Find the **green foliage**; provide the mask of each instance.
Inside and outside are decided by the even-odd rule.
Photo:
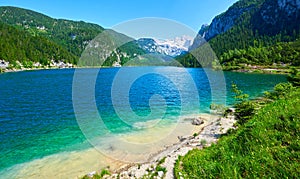
[[[0,59],[7,61],[15,67],[20,69],[20,65],[15,62],[18,61],[22,63],[26,67],[31,68],[34,62],[40,62],[41,64],[46,66],[50,60],[63,61],[67,62],[76,63],[77,57],[73,55],[66,50],[60,46],[47,39],[43,37],[34,37],[26,31],[17,29],[16,28],[0,22]]]
[[[236,95],[234,97],[237,102],[242,102],[246,101],[249,97],[249,96],[248,94],[244,94],[242,90],[238,89],[237,85],[234,83],[232,83],[231,88],[232,92]]]
[[[106,175],[110,175],[110,172],[106,169],[102,169],[100,175],[101,178]]]
[[[296,68],[292,68],[289,76],[288,77],[288,81],[294,85],[295,86],[300,86],[300,73]]]
[[[267,15],[274,18],[277,22],[271,25],[261,18],[261,10],[269,7],[276,8],[276,4],[274,5],[275,1],[271,0],[259,0],[255,1],[247,0],[240,0],[228,9],[235,9],[250,8],[242,14],[235,22],[235,25],[230,29],[224,33],[219,35],[212,39],[209,39],[209,42],[212,47],[219,58],[223,53],[224,53],[230,50],[241,49],[245,49],[248,47],[257,47],[270,46],[275,44],[278,42],[284,42],[293,41],[299,38],[300,32],[299,34],[300,24],[294,22],[299,22],[299,19],[287,18],[287,14],[279,14],[275,12],[271,12]],[[282,16],[282,19],[275,16]],[[281,24],[286,24],[284,26]]]
[[[189,53],[178,56],[175,58],[182,66],[189,67],[212,67],[212,65],[214,65],[213,67],[218,68],[217,56],[216,55],[209,44],[210,43],[204,43],[201,45],[198,46],[200,47],[196,47],[188,52]]]
[[[186,156],[179,158],[175,166],[175,176],[180,179],[179,171],[183,178],[209,178],[299,178],[300,174],[300,125],[299,121],[300,117],[300,89],[298,88],[289,93],[287,98],[278,100],[269,104],[263,108],[250,120],[229,135],[223,137],[215,144],[202,150],[191,150]]]
[[[205,139],[201,139],[200,142],[201,145],[204,146],[208,143],[207,142]]]
[[[188,54],[181,55],[177,57],[176,56],[176,60],[183,66],[186,67],[194,67],[194,68],[198,67],[202,67],[200,63],[197,61],[196,57],[195,57],[190,53],[186,53]]]
[[[255,107],[254,103],[248,100],[249,96],[248,94],[244,94],[242,90],[238,89],[237,85],[233,83],[232,84],[232,91],[235,95],[234,97],[237,102],[234,106],[235,107],[235,111],[234,115],[236,119],[239,124],[243,124],[253,116],[255,111]]]
[[[288,95],[292,90],[296,90],[295,89],[291,83],[280,83],[275,86],[273,91],[269,92],[265,92],[265,96],[270,99],[274,100],[283,98],[288,96]]]
[[[249,101],[244,101],[239,103],[238,103],[233,106],[237,109],[235,109],[234,115],[236,119],[239,124],[243,124],[251,118],[255,113],[255,106],[253,102]]]
[[[225,12],[216,17],[214,17],[223,23],[227,23],[225,18],[233,18],[241,12],[243,12],[234,22],[233,26],[225,32],[209,39],[206,39],[215,53],[225,70],[233,70],[241,68],[239,64],[270,65],[274,63],[280,64],[282,63],[295,66],[300,66],[300,39],[300,15],[295,15],[289,16],[283,12],[275,12],[278,7],[275,0],[240,0],[233,5]],[[190,67],[195,66],[196,59],[187,54],[182,56],[177,60],[185,66]],[[263,19],[261,15],[263,10],[266,11],[268,8],[267,15],[265,11],[263,15],[271,17],[270,19],[275,19],[276,24],[270,23]],[[216,59],[210,58],[213,67],[216,65],[212,62]],[[201,29],[200,34],[204,34],[203,29]]]
[[[157,165],[160,165],[164,163],[166,159],[166,157],[163,157],[158,163]]]
[[[159,171],[163,171],[165,174],[167,171],[167,169],[166,168],[159,165],[156,167],[156,171],[158,172]]]
[[[281,42],[274,45],[270,46],[255,47],[251,46],[245,49],[238,49],[230,50],[224,53],[220,57],[220,63],[227,67],[237,66],[240,64],[262,65],[266,66],[276,64],[280,65],[283,64],[288,64],[294,66],[300,66],[300,40],[293,42],[285,43],[287,42]]]
[[[24,30],[28,32],[33,36],[38,36],[46,38],[58,44],[79,58],[87,43],[88,42],[96,37],[99,33],[103,31],[104,29],[96,24],[86,23],[82,21],[73,21],[61,19],[54,19],[39,13],[29,10],[14,7],[2,6],[0,9],[0,21],[10,25],[15,26],[21,30]]]
[[[111,175],[111,174],[108,169],[102,169],[100,173],[101,174],[97,173],[95,174],[91,177],[87,175],[83,176],[82,179],[101,179],[105,176],[107,175]]]
[[[225,105],[221,104],[217,104],[213,103],[210,105],[210,110],[212,110],[217,114],[219,114],[224,115],[226,110],[228,109]]]

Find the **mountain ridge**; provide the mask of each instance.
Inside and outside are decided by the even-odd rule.
[[[258,50],[262,47],[269,47],[281,42],[293,42],[300,38],[300,0],[239,0],[230,7],[223,13],[215,17],[210,25],[204,25],[199,31],[190,50],[193,50],[203,44],[207,41],[219,59],[221,64],[223,65],[223,61],[219,58],[226,53],[237,50],[244,50],[250,47],[256,48]],[[188,55],[177,57],[184,66],[192,65],[191,61],[197,61],[194,56]],[[278,56],[285,56],[284,52],[279,52]],[[293,53],[298,51],[296,50],[292,50]]]
[[[187,52],[189,48],[192,44],[193,40],[193,38],[188,36],[182,36],[180,37],[176,37],[172,39],[165,39],[145,38],[141,38],[137,40],[136,41],[137,44],[148,53],[156,53],[169,56],[171,57],[175,57],[182,54]]]
[[[51,40],[65,48],[70,52],[74,54],[79,57],[83,50],[86,44],[104,30],[104,28],[96,24],[88,23],[81,21],[76,21],[61,19],[55,19],[41,13],[26,9],[16,7],[8,6],[2,6],[0,9],[0,21],[9,25],[15,26],[28,32],[35,36],[37,35],[45,37]]]

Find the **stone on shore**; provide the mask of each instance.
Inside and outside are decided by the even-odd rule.
[[[162,171],[158,171],[158,175],[161,179],[164,175],[164,172]]]
[[[204,120],[201,118],[195,118],[192,120],[192,124],[195,125],[200,125],[204,123]]]
[[[87,174],[88,177],[93,177],[96,173],[96,171],[94,171]]]

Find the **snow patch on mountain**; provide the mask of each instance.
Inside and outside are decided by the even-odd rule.
[[[173,38],[175,39],[160,39],[142,38],[138,40],[137,41],[137,42],[141,48],[145,50],[149,53],[157,53],[174,57],[182,54],[183,53],[187,52],[189,48],[193,43],[193,37],[188,36],[184,35],[184,36]]]

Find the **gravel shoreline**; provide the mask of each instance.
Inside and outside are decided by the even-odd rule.
[[[236,122],[233,116],[229,116],[226,118],[219,116],[207,117],[209,116],[201,116],[197,119],[203,120],[203,124],[199,125],[199,131],[195,131],[196,134],[192,136],[178,136],[179,142],[165,148],[149,158],[148,162],[141,164],[128,164],[123,166],[115,171],[111,171],[112,175],[106,175],[102,178],[111,179],[116,179],[118,178],[123,179],[146,178],[156,178],[158,179],[163,178],[170,179],[174,178],[174,165],[179,156],[183,156],[187,154],[190,150],[197,149],[202,149],[203,147],[211,145],[212,143],[216,143],[220,136],[226,133],[230,128],[234,128],[234,123]],[[94,171],[86,175],[92,177],[97,172]]]

